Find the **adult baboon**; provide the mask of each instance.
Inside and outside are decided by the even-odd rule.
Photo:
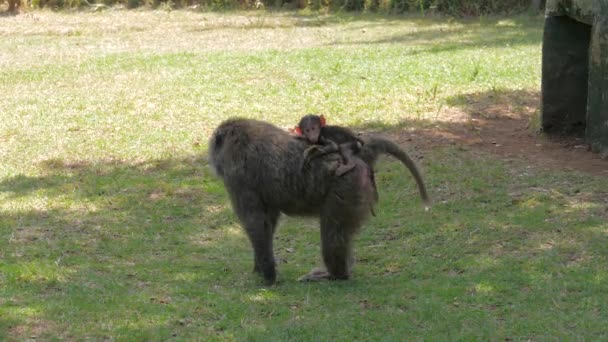
[[[343,162],[338,152],[312,159],[310,168],[301,169],[304,153],[309,144],[268,123],[255,120],[237,119],[228,119],[218,126],[211,137],[209,151],[211,165],[225,184],[235,211],[251,242],[254,252],[254,271],[262,274],[267,285],[273,284],[276,279],[275,261],[273,251],[273,238],[280,213],[303,216],[318,216],[320,220],[322,251],[326,271],[312,271],[305,279],[312,280],[327,278],[332,279],[349,279],[353,262],[352,245],[354,235],[369,215],[369,209],[376,203],[375,190],[371,180],[371,168],[380,153],[405,154],[394,144],[384,139],[370,138],[361,151],[361,158],[353,157],[355,169],[339,177],[335,176],[335,171]]]

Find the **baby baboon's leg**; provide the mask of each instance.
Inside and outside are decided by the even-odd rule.
[[[325,145],[313,145],[307,148],[304,152],[304,156],[302,166],[302,168],[306,167],[312,159],[326,155],[331,153],[338,152],[340,149],[336,143],[332,141],[327,141]]]
[[[237,200],[233,201],[233,206],[249,238],[253,248],[254,254],[254,271],[263,275],[266,285],[272,285],[276,280],[276,276],[275,261],[273,251],[273,237],[280,213],[278,210],[269,210],[262,205],[261,201],[255,193],[251,192],[243,192],[238,196],[234,196]]]
[[[353,169],[355,166],[355,164],[351,162],[352,163],[342,164],[335,170],[335,175],[339,177],[342,176]]]
[[[344,143],[339,145],[339,151],[342,157],[343,164],[336,169],[335,174],[337,176],[341,176],[350,171],[355,167],[355,164],[352,158],[353,158],[354,152],[359,150],[360,146],[356,145],[359,143]]]

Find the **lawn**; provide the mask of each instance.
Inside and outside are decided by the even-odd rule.
[[[418,16],[332,15],[256,12],[219,14],[184,11],[109,10],[97,13],[36,11],[15,17],[0,17],[0,340],[336,340],[604,340],[608,339],[608,179],[603,171],[588,171],[561,166],[590,154],[580,148],[564,160],[531,158],[518,149],[553,144],[537,134],[542,18],[528,16],[463,19]],[[425,213],[412,178],[402,165],[387,157],[376,168],[381,203],[356,240],[356,264],[352,281],[299,284],[296,279],[321,263],[316,220],[284,217],[274,242],[280,282],[274,287],[264,287],[253,272],[252,250],[231,209],[223,184],[211,174],[206,161],[208,136],[221,121],[232,116],[258,118],[288,129],[306,112],[324,112],[329,122],[392,138],[418,159],[435,206]],[[517,136],[498,134],[513,121],[521,126]]]

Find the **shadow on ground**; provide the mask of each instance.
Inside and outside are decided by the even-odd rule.
[[[420,49],[411,52],[412,54],[445,52],[464,49],[479,48],[486,48],[523,45],[540,45],[542,36],[542,25],[530,18],[515,17],[506,24],[504,19],[496,18],[479,21],[467,20],[461,20],[457,21],[444,18],[422,19],[408,19],[408,23],[415,22],[419,29],[411,30],[407,33],[394,33],[390,36],[378,35],[371,35],[375,38],[367,38],[365,31],[376,26],[390,26],[390,21],[371,22],[363,27],[357,27],[350,29],[361,31],[360,38],[353,41],[332,43],[329,45],[362,45],[395,44],[411,44],[428,46],[424,49]],[[442,27],[442,23],[446,20],[461,24],[448,28]],[[395,24],[403,25],[403,21],[396,19]]]
[[[490,91],[459,95],[448,98],[445,105],[433,119],[407,120],[390,128],[379,122],[373,122],[355,128],[364,131],[377,131],[382,128],[384,134],[405,145],[411,145],[416,149],[428,150],[442,146],[455,145],[472,151],[488,152],[498,156],[504,160],[520,161],[536,166],[554,170],[572,170],[601,175],[608,175],[608,160],[603,160],[599,154],[590,152],[588,144],[580,137],[550,136],[540,133],[539,92],[520,90],[497,89]]]
[[[0,193],[3,203],[13,203],[0,212],[0,282],[2,289],[0,316],[0,337],[23,338],[33,336],[60,336],[70,339],[69,333],[79,335],[78,330],[91,330],[96,337],[106,329],[114,334],[134,323],[142,333],[147,330],[141,322],[132,320],[142,312],[151,312],[146,320],[153,320],[156,310],[170,302],[167,286],[185,286],[198,295],[209,290],[207,277],[223,278],[234,264],[234,257],[251,261],[245,240],[237,227],[222,186],[218,181],[210,178],[209,171],[199,157],[169,159],[132,163],[110,160],[92,162],[55,159],[40,162],[38,176],[17,175],[0,181]],[[70,330],[59,326],[56,317],[66,317],[74,326]],[[94,316],[110,312],[102,326],[96,326]],[[235,252],[228,255],[219,251],[235,248]]]
[[[317,310],[336,300],[335,291],[346,286],[355,304],[335,305],[349,311],[383,308],[409,322],[426,309],[416,304],[432,302],[447,313],[483,311],[489,318],[476,323],[502,327],[519,320],[524,312],[502,308],[520,305],[528,315],[536,311],[526,304],[533,296],[539,310],[566,306],[572,312],[593,322],[602,303],[584,301],[586,292],[566,284],[583,281],[591,289],[600,286],[595,276],[607,258],[605,221],[608,217],[608,194],[584,179],[553,175],[553,170],[566,168],[604,174],[607,162],[577,146],[548,140],[533,131],[539,94],[532,92],[504,90],[453,96],[437,121],[411,120],[388,128],[382,133],[402,144],[408,151],[421,150],[426,157],[421,160],[435,207],[430,215],[423,212],[410,175],[398,164],[380,163],[378,170],[378,185],[381,198],[377,213],[357,240],[358,263],[354,281],[321,288],[318,298],[305,300]],[[239,312],[226,308],[245,300],[254,312],[268,310],[268,303],[255,301],[259,279],[250,274],[251,251],[230,208],[222,183],[211,176],[203,158],[193,156],[181,159],[168,159],[129,163],[117,160],[85,161],[53,159],[40,162],[38,176],[19,175],[0,181],[0,195],[11,206],[1,212],[0,231],[1,304],[0,337],[21,338],[33,336],[92,337],[135,336],[146,338],[196,335],[209,330],[217,336],[242,330]],[[311,285],[297,285],[291,276],[306,273],[318,252],[318,242],[292,242],[304,235],[300,221],[290,220],[278,233],[276,250],[290,246],[290,250],[277,253],[291,263],[279,266],[279,273],[291,275],[274,290],[273,304],[288,307]],[[546,178],[529,176],[525,163],[549,169]],[[260,325],[280,324],[289,317],[258,317]],[[438,322],[419,321],[408,329],[436,329]],[[562,323],[558,318],[537,331],[537,335]],[[388,302],[381,294],[389,290],[399,295]],[[264,336],[272,330],[257,329],[252,336]],[[504,160],[517,161],[511,169],[504,167]],[[373,123],[358,129],[378,129]],[[450,296],[442,298],[447,285]],[[95,327],[100,319],[106,328]],[[73,319],[78,325],[64,326]],[[308,317],[310,312],[293,313]],[[590,331],[602,329],[591,324]],[[451,305],[456,297],[461,305]],[[358,299],[367,303],[361,308]]]

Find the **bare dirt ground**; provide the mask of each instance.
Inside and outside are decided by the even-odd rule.
[[[538,112],[540,100],[538,93],[525,91],[512,91],[510,92],[493,92],[467,95],[459,99],[459,103],[441,111],[440,121],[413,131],[395,133],[394,138],[401,143],[413,145],[422,150],[442,145],[451,144],[494,154],[505,160],[522,160],[531,165],[547,168],[579,171],[599,175],[608,175],[608,159],[602,159],[600,155],[592,152],[582,138],[572,137],[551,137],[538,133]]]

